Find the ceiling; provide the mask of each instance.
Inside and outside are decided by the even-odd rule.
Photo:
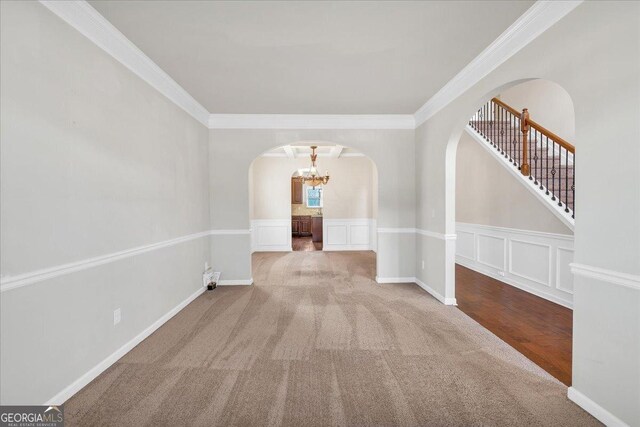
[[[88,2],[205,107],[210,113],[263,114],[412,114],[494,40],[535,2],[531,1],[317,2],[226,1],[92,1]]]
[[[292,159],[299,158],[310,158],[312,151],[310,145],[288,145],[275,148],[262,154],[263,157],[284,157]],[[313,144],[318,144],[316,151],[319,157],[341,158],[342,157],[363,157],[365,155],[353,149],[339,145],[316,143]]]

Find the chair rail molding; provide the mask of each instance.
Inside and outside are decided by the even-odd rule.
[[[54,278],[110,263],[152,251],[172,246],[200,238],[209,236],[213,232],[209,231],[205,231],[146,245],[140,246],[100,256],[94,257],[37,270],[12,276],[1,277],[0,286],[0,292],[4,292]]]
[[[193,240],[214,235],[248,235],[252,231],[249,229],[226,229],[222,230],[209,230],[146,245],[136,247],[103,255],[28,272],[11,276],[2,277],[0,281],[0,292],[4,292],[43,281],[121,260],[148,252],[172,246]]]
[[[539,0],[509,27],[493,42],[444,86],[421,107],[414,113],[416,126],[420,126],[439,111],[519,51],[582,3],[582,0],[560,1],[547,1]]]
[[[596,267],[578,263],[571,263],[570,266],[572,273],[579,276],[595,279],[622,286],[637,290],[640,290],[640,276]]]

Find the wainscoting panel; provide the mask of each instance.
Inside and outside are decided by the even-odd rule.
[[[328,251],[361,250],[375,250],[375,220],[366,218],[362,219],[329,219],[325,218],[323,222],[323,250]]]
[[[474,242],[475,235],[474,233],[457,230],[457,243],[456,241],[457,254],[455,255],[466,258],[472,261],[475,260],[475,240]]]
[[[572,308],[573,302],[573,277],[569,265],[573,260],[573,236],[465,223],[457,223],[456,263],[564,306]]]
[[[292,251],[291,230],[291,218],[281,219],[265,220],[263,219],[251,221],[251,242],[252,252],[285,251]]]
[[[506,252],[505,248],[506,240],[504,237],[497,236],[499,237],[483,234],[476,234],[477,245],[476,250],[477,258],[477,262],[486,266],[503,271],[505,270],[506,257],[505,259]]]

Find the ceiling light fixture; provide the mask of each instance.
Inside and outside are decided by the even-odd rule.
[[[315,188],[316,186],[323,185],[327,184],[330,178],[328,171],[326,171],[324,176],[320,176],[318,169],[316,164],[317,156],[316,152],[317,146],[311,146],[312,152],[310,156],[311,160],[311,165],[307,172],[301,176],[302,181],[306,184]]]

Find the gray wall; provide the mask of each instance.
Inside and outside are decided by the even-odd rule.
[[[208,130],[37,2],[1,2],[1,217],[1,267],[3,284],[15,276],[70,263],[79,262],[208,230],[209,226],[208,173]],[[1,292],[1,404],[43,404],[191,295],[201,287],[201,272],[211,249],[205,236],[41,281]],[[122,309],[122,323],[113,326],[113,310]]]
[[[415,223],[414,146],[414,132],[410,130],[210,130],[210,175],[211,225],[214,230],[246,230],[250,229],[249,206],[249,167],[254,159],[268,150],[280,146],[308,141],[322,141],[354,148],[366,155],[374,162],[378,171],[378,227],[401,228],[413,228]],[[233,280],[247,280],[251,278],[250,251],[250,238],[245,234],[212,236],[212,253],[213,265],[220,270],[225,278]],[[408,243],[405,236],[379,239],[377,271],[379,277],[413,277],[415,265],[413,236]]]
[[[568,15],[431,118],[416,131],[417,227],[443,233],[453,233],[455,229],[455,148],[466,121],[479,105],[510,85],[532,78],[542,78],[557,82],[568,91],[574,103],[576,118],[576,196],[575,263],[638,276],[640,272],[640,181],[640,169],[636,166],[640,157],[640,102],[640,2],[584,2]],[[640,307],[640,289],[618,285],[611,279],[597,281],[576,275],[574,285],[573,388],[630,425],[640,425],[640,323],[637,318]],[[426,257],[432,287],[448,296],[453,292],[452,279],[453,264],[445,262],[444,250],[438,250],[432,258],[425,256],[431,237],[418,235],[417,258]]]

